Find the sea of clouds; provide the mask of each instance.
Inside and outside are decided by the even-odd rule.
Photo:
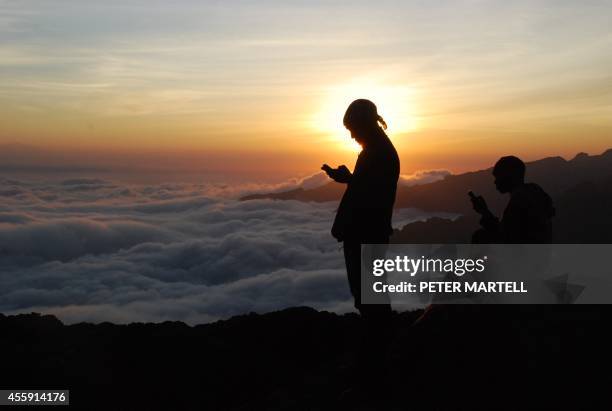
[[[316,175],[269,186],[254,185],[232,186],[180,183],[145,185],[128,184],[97,178],[75,178],[59,180],[0,178],[0,312],[7,314],[33,311],[54,314],[67,323],[112,321],[117,322],[180,320],[191,324],[207,322],[249,312],[266,312],[300,304],[337,312],[345,312],[353,309],[345,274],[342,251],[329,232],[337,204],[270,200],[238,201],[241,195],[258,191],[284,190],[298,187],[311,188],[329,182],[323,174]],[[415,209],[402,209],[395,212],[394,223],[396,228],[427,216]],[[424,174],[428,182],[431,174]]]

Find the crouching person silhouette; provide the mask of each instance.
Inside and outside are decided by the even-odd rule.
[[[474,232],[472,239],[473,244],[550,244],[552,240],[552,219],[556,212],[551,198],[538,184],[525,182],[526,167],[522,160],[514,156],[507,156],[499,159],[493,169],[494,184],[500,193],[509,195],[509,200],[500,219],[490,211],[484,198],[468,192],[474,209],[481,217],[480,222],[481,228]],[[495,306],[454,306],[454,313],[459,318],[471,317],[490,324],[495,324],[510,333],[509,338],[516,335],[513,331],[517,324],[521,324],[529,319],[538,318],[547,311],[543,305],[533,304],[503,304]],[[527,247],[524,251],[529,257],[524,264],[518,262],[515,269],[523,275],[537,272],[548,264],[549,254],[538,247],[531,252]]]
[[[469,193],[474,210],[481,215],[480,228],[472,236],[472,243],[527,244],[541,244],[552,243],[552,218],[556,213],[550,196],[536,183],[524,183],[526,167],[524,163],[514,155],[500,158],[494,167],[493,172],[495,186],[500,193],[510,193],[510,199],[503,213],[501,220],[490,211],[483,197]]]
[[[370,372],[378,368],[389,336],[392,316],[392,312],[388,297],[380,304],[363,304],[361,300],[361,244],[379,244],[368,258],[383,258],[389,238],[393,231],[391,222],[400,166],[397,152],[385,132],[386,124],[377,111],[375,104],[368,100],[360,99],[351,103],[346,111],[343,122],[351,135],[362,147],[353,172],[343,165],[335,169],[325,164],[322,168],[332,179],[347,186],[339,205],[332,229],[332,235],[343,244],[344,255],[349,285],[354,300],[354,304],[364,320],[364,334],[358,358],[358,366],[365,372]]]

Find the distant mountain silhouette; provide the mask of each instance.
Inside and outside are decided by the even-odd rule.
[[[355,351],[360,319],[356,314],[337,315],[308,308],[293,308],[263,315],[249,314],[210,324],[191,327],[179,322],[114,325],[110,323],[64,325],[53,316],[33,314],[0,317],[2,368],[0,383],[3,389],[70,389],[71,409],[108,410],[325,410],[352,409],[366,410],[451,409],[524,409],[527,400],[530,409],[601,408],[609,400],[602,389],[608,383],[610,339],[606,327],[612,313],[608,306],[558,306],[543,306],[515,320],[521,306],[463,306],[460,311],[441,310],[416,326],[411,325],[420,312],[405,312],[396,316],[398,331],[392,342],[389,357],[380,354],[388,373],[371,377],[382,381],[386,389],[369,402],[359,398],[338,400],[352,376],[350,365]]]
[[[555,219],[556,228],[554,229],[553,236],[556,243],[612,243],[612,176],[608,175],[607,177],[596,181],[583,182],[572,187],[557,197],[556,202],[557,215]]]
[[[552,157],[526,163],[527,169],[526,181],[535,181],[551,195],[556,209],[556,215],[553,221],[553,243],[612,243],[612,185],[612,148],[599,155],[590,156],[582,152],[569,161],[559,157]],[[507,197],[497,192],[493,183],[492,168],[458,175],[450,175],[439,181],[410,187],[398,187],[395,208],[413,207],[428,211],[443,211],[460,213],[464,216],[454,219],[433,218],[409,224],[394,232],[391,241],[397,243],[469,243],[473,232],[478,226],[478,218],[467,196],[469,190],[485,197],[492,211],[499,215],[508,201]],[[318,201],[333,201],[339,199],[343,191],[343,185],[332,183],[312,190],[298,189],[281,193],[250,195],[242,199],[270,198],[283,200]]]
[[[612,174],[612,163],[606,163],[602,161],[595,161],[591,158],[577,157],[572,162],[571,178],[566,174],[558,176],[559,180],[569,180],[570,183],[556,184],[553,197],[556,215],[553,219],[553,243],[562,243],[603,244],[612,243]],[[475,212],[468,210],[465,215],[455,220],[432,218],[422,222],[411,223],[394,232],[391,240],[396,243],[469,243],[471,234],[478,225],[479,216]],[[575,182],[587,177],[591,179],[576,183]],[[574,184],[567,188],[567,184]],[[611,157],[608,150],[607,155]]]
[[[313,189],[305,189],[301,187],[287,191],[271,193],[260,193],[247,195],[241,198],[242,201],[261,199],[296,200],[301,201],[323,202],[330,201],[339,200],[347,186],[333,182]]]
[[[495,190],[491,173],[493,168],[456,175],[450,175],[439,181],[408,187],[398,187],[395,208],[413,207],[428,211],[443,211],[469,214],[473,211],[470,201],[466,201],[466,193],[471,190],[485,197],[492,211],[500,212],[507,200]],[[569,161],[559,157],[551,157],[526,163],[527,169],[526,181],[535,181],[555,199],[563,192],[581,183],[602,181],[612,176],[612,148],[602,154],[591,156],[582,152]],[[339,200],[345,188],[342,184],[332,183],[310,190],[300,188],[286,192],[276,193],[254,194],[243,197],[242,200],[260,199],[264,198],[321,202]]]
[[[475,215],[467,217],[460,217],[454,220],[436,217],[430,218],[425,221],[419,221],[408,224],[394,231],[390,241],[399,244],[465,244],[470,243],[472,234],[479,226],[479,216]]]

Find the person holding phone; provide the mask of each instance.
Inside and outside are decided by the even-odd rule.
[[[385,335],[390,329],[392,312],[388,297],[383,304],[361,304],[361,244],[376,244],[385,245],[378,251],[384,254],[389,238],[393,231],[391,222],[400,168],[399,158],[391,141],[385,132],[387,125],[377,111],[375,104],[368,100],[360,99],[352,102],[347,109],[343,121],[344,125],[350,132],[351,137],[361,145],[362,150],[358,156],[353,173],[344,164],[334,169],[325,163],[322,168],[330,178],[339,183],[346,184],[346,189],[339,205],[331,231],[334,238],[343,243],[344,256],[349,284],[356,308],[366,322],[366,333],[362,350],[375,351],[381,346],[374,341],[385,341]],[[373,359],[365,353],[361,360]]]
[[[480,222],[481,228],[472,235],[472,243],[539,244],[552,243],[552,219],[555,215],[555,209],[551,198],[538,184],[525,182],[526,167],[523,161],[514,156],[506,156],[499,159],[493,169],[494,183],[498,191],[503,194],[509,193],[510,199],[500,219],[490,211],[484,197],[468,192],[473,208],[481,217]]]
[[[345,127],[350,131],[351,137],[362,146],[362,150],[358,156],[353,173],[344,164],[335,169],[326,164],[321,167],[334,181],[348,185],[340,202],[332,228],[332,236],[344,244],[343,245],[349,283],[355,302],[355,306],[364,317],[368,315],[368,308],[362,305],[359,291],[360,281],[360,258],[361,244],[387,244],[393,231],[391,222],[400,167],[399,157],[391,141],[385,132],[387,125],[378,112],[374,103],[364,98],[352,102],[347,109],[343,121]]]

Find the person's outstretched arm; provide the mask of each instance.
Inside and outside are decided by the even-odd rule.
[[[325,164],[320,168],[325,171],[330,178],[337,182],[346,184],[351,181],[352,175],[348,168],[344,164],[335,169],[331,168],[329,165]]]

